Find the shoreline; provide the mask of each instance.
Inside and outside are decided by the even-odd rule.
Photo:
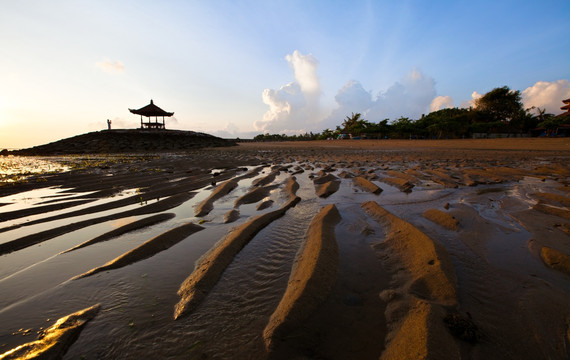
[[[131,134],[154,135],[182,134],[189,137],[196,136],[216,141],[209,145],[205,142],[201,147],[205,148],[212,147],[224,147],[223,143],[227,142],[231,146],[237,145],[243,148],[286,149],[319,148],[372,149],[406,150],[422,148],[433,149],[499,150],[559,151],[570,150],[570,138],[564,137],[547,138],[543,137],[475,139],[468,138],[464,139],[410,139],[354,140],[319,140],[297,141],[262,141],[227,139],[218,138],[211,135],[191,131],[171,130],[166,130],[162,133],[157,131],[119,129],[115,130],[102,130],[55,141],[47,144],[37,145],[28,148],[6,149],[0,151],[0,156],[18,155],[25,156],[86,155],[87,151],[75,152],[71,149],[79,147],[81,141],[88,137],[102,137],[106,134]],[[112,154],[116,155],[150,154],[158,149],[151,149],[145,150],[141,148],[140,150],[112,152],[98,151],[91,153],[98,154]],[[157,153],[184,153],[184,149],[160,149]],[[63,144],[72,144],[69,150],[62,148]],[[62,154],[53,155],[55,148]],[[47,149],[42,153],[41,149]]]

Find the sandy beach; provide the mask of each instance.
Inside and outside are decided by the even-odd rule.
[[[250,143],[173,153],[41,157],[70,171],[42,172],[0,185],[0,359],[19,358],[32,353],[66,359],[138,358],[195,359],[568,359],[570,350],[570,139],[529,138],[525,139],[403,140],[345,140],[298,142]]]

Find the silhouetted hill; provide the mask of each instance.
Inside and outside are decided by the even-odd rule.
[[[169,130],[142,130],[138,129],[124,130],[106,130],[79,135],[43,145],[9,152],[15,155],[53,155],[99,153],[133,153],[156,152],[181,151],[207,147],[234,146],[235,142],[210,135],[191,131]]]

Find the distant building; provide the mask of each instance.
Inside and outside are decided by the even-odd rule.
[[[565,111],[564,113],[557,115],[560,116],[570,116],[570,99],[565,99],[567,100],[562,100],[565,105],[560,108],[560,109]]]
[[[153,100],[150,100],[150,104],[143,107],[139,109],[129,109],[130,112],[141,116],[141,129],[147,128],[148,129],[165,129],[165,117],[171,117],[175,112],[167,112],[155,105],[154,106]],[[148,117],[147,122],[143,122],[143,117]],[[162,122],[157,121],[159,117],[162,117]],[[152,117],[154,117],[156,121],[152,122]]]
[[[560,137],[570,137],[570,125],[566,124],[565,124],[558,126],[558,128],[556,130],[556,135]]]

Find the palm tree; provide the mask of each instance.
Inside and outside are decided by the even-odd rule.
[[[342,124],[344,131],[351,128],[352,127],[357,124],[360,119],[361,115],[360,113],[356,113],[356,115],[353,111],[351,114],[351,116],[347,116],[345,120],[344,120]]]
[[[544,116],[546,111],[545,107],[544,109],[539,109],[541,108],[537,107],[538,117],[540,122],[543,122],[544,120]]]

